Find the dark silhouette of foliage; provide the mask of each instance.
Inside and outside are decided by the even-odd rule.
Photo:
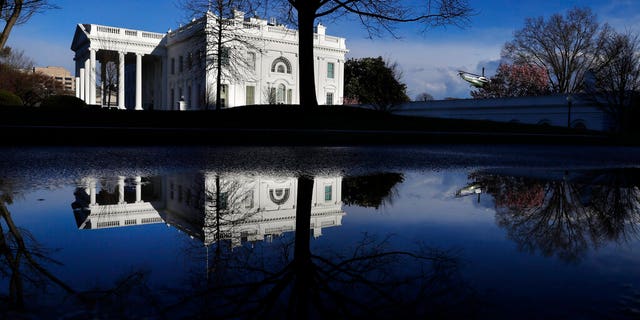
[[[424,92],[416,96],[414,101],[430,101],[434,100],[434,96],[426,92]]]
[[[392,203],[395,192],[395,188],[398,183],[402,183],[404,179],[403,175],[399,173],[389,173],[370,174],[366,176],[348,176],[343,178],[342,193],[342,200],[345,205],[355,205],[365,207],[372,207],[377,209],[386,203]]]
[[[640,115],[640,40],[637,34],[628,33],[612,33],[607,36],[604,43],[600,66],[592,70],[585,89],[588,100],[594,102],[613,119],[617,131],[626,131],[637,130],[636,121]]]
[[[41,102],[40,107],[44,109],[82,109],[87,107],[87,104],[81,99],[74,96],[66,95],[53,95],[46,98]]]
[[[0,106],[19,106],[23,105],[22,99],[13,93],[6,90],[0,89]]]
[[[396,63],[390,63],[386,61],[381,57],[373,58],[348,59],[345,64],[345,97],[348,99],[357,100],[360,104],[371,105],[374,109],[382,111],[392,111],[396,109],[399,104],[410,101],[406,93],[406,85],[400,82],[400,74]]]

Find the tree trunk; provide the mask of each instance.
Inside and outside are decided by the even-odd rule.
[[[298,13],[298,20],[299,60],[300,106],[309,108],[318,106],[316,95],[314,69],[315,63],[313,51],[314,47],[314,29],[315,12],[311,6],[304,5],[300,5],[296,8]]]
[[[13,27],[17,22],[20,16],[22,9],[23,4],[23,0],[15,0],[15,6],[11,14],[7,20],[6,19],[6,24],[2,31],[0,35],[0,49],[4,48],[7,41],[10,33]]]
[[[292,301],[294,301],[294,305],[289,306],[293,311],[295,319],[305,319],[309,317],[310,288],[312,283],[313,265],[311,260],[310,243],[311,232],[310,225],[314,179],[309,176],[302,175],[298,178],[296,208],[296,221],[295,240],[293,268],[296,276],[293,291]]]
[[[216,64],[217,62],[216,89],[216,109],[218,112],[221,108],[221,90],[222,86],[221,81],[222,75],[221,71],[222,63],[222,22],[221,18],[218,18],[217,43],[217,52],[216,57],[217,59]]]

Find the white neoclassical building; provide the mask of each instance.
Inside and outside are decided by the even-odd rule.
[[[245,242],[268,241],[274,237],[296,230],[297,177],[277,176],[267,174],[249,175],[237,173],[198,172],[154,177],[123,177],[103,178],[85,177],[80,180],[74,193],[75,201],[72,206],[78,228],[85,230],[122,227],[162,223],[172,226],[209,245],[219,240],[229,241],[235,247]],[[321,237],[325,228],[342,226],[342,219],[346,214],[342,207],[342,176],[323,176],[314,178],[311,202],[310,227],[314,237]]]
[[[104,104],[107,93],[116,96],[115,106],[122,109],[197,110],[209,108],[215,104],[217,73],[215,69],[215,42],[210,40],[216,23],[216,15],[208,13],[173,31],[158,33],[91,24],[77,24],[71,48],[75,52],[76,72],[76,96],[91,104]],[[225,44],[224,53],[221,97],[224,107],[270,103],[299,104],[298,32],[283,25],[257,18],[245,18],[244,13],[236,11],[233,18],[225,21]],[[318,24],[314,38],[315,72],[316,93],[319,104],[342,104],[345,56],[347,52],[345,39],[326,35],[326,27]]]

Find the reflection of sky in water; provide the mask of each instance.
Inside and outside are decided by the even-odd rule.
[[[392,234],[391,243],[395,249],[409,248],[421,244],[450,251],[462,260],[462,275],[486,302],[486,317],[520,318],[535,314],[540,317],[598,318],[612,315],[620,307],[620,299],[640,290],[640,242],[637,235],[630,242],[614,243],[609,242],[598,248],[590,248],[578,262],[568,263],[554,256],[544,257],[538,253],[520,252],[517,246],[497,224],[494,198],[488,194],[474,195],[456,198],[456,192],[470,183],[469,176],[474,164],[484,168],[493,166],[477,159],[498,159],[492,150],[469,155],[469,150],[443,149],[432,151],[420,150],[419,154],[437,159],[435,168],[414,162],[416,155],[401,154],[389,164],[369,163],[365,160],[362,166],[355,169],[348,166],[370,156],[375,152],[359,153],[350,149],[336,149],[337,158],[350,160],[341,170],[336,160],[330,160],[331,172],[353,172],[357,174],[389,171],[402,173],[404,180],[394,187],[393,195],[378,209],[360,207],[355,205],[342,207],[346,213],[340,226],[323,229],[322,236],[310,242],[314,252],[332,250],[348,252],[366,233],[380,237]],[[185,167],[166,165],[161,158],[155,165],[147,159],[136,159],[134,167],[106,163],[107,170],[96,167],[69,169],[65,172],[59,171],[61,165],[12,173],[23,178],[37,177],[25,185],[36,185],[35,190],[28,186],[8,207],[16,223],[27,230],[45,247],[58,250],[51,256],[64,266],[51,266],[50,271],[76,286],[87,288],[98,285],[108,285],[121,275],[140,269],[150,270],[150,282],[156,286],[181,284],[186,273],[204,269],[206,261],[194,258],[193,247],[200,258],[206,252],[200,243],[175,228],[162,224],[80,231],[74,221],[71,205],[76,182],[86,172],[110,173],[115,176],[123,172],[137,174],[148,172],[158,175],[193,170],[212,155],[204,150],[197,160],[185,156]],[[270,173],[278,171],[279,165],[272,159],[250,168],[255,174],[266,167]],[[312,161],[288,148],[272,154],[275,158],[300,157],[303,162]],[[553,168],[569,161],[568,154],[549,160]],[[449,167],[442,165],[448,157],[467,164]],[[593,167],[598,160],[583,160],[579,167]],[[538,165],[544,164],[538,152],[533,158]],[[35,160],[46,160],[50,157],[39,153]],[[516,162],[520,155],[502,161]],[[263,240],[255,246],[272,246]],[[322,165],[318,165],[312,172],[322,172]],[[253,152],[262,156],[269,153],[261,150]],[[284,173],[298,172],[299,168],[291,168]]]

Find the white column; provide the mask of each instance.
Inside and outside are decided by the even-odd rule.
[[[119,176],[118,179],[117,186],[118,184],[118,189],[119,197],[118,204],[124,204],[125,202],[124,197],[124,193],[125,179],[123,176]]]
[[[89,80],[90,84],[89,91],[90,92],[89,97],[89,104],[95,104],[96,102],[96,77],[97,79],[96,72],[96,51],[98,51],[94,49],[90,49],[90,60],[89,58],[90,64]]]
[[[140,203],[142,202],[141,195],[141,188],[142,180],[140,176],[136,176],[135,178],[136,196],[136,203]]]
[[[161,94],[161,106],[163,110],[169,110],[173,109],[169,101],[168,103],[169,98],[168,83],[168,58],[166,57],[162,57],[162,70],[161,89],[162,87]]]
[[[338,60],[335,70],[337,73],[338,82],[337,89],[337,99],[336,104],[340,105],[344,104],[344,61],[342,60]]]
[[[81,98],[80,87],[79,82],[80,84],[80,77],[75,77],[75,95],[77,98]]]
[[[107,87],[105,86],[106,78],[106,66],[108,62],[109,61],[104,59],[100,61],[101,69],[101,105],[105,107],[108,100],[106,94],[107,96]]]
[[[138,53],[136,53],[136,77],[135,106],[135,110],[143,110],[142,107],[142,54]]]
[[[90,59],[86,58],[84,65],[84,100],[88,105],[90,102],[90,98],[89,100],[90,94]]]
[[[119,52],[119,57],[118,80],[118,108],[121,109],[125,109],[125,53],[123,52]]]
[[[85,70],[84,68],[80,68],[79,75],[79,80],[76,84],[77,88],[79,88],[79,94],[80,94],[79,98],[86,102],[85,83]]]

